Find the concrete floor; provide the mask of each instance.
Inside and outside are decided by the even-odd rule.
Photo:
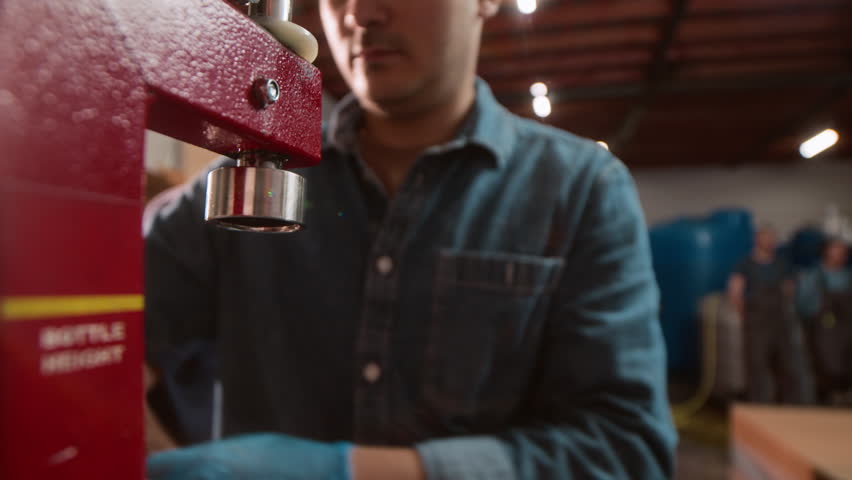
[[[676,480],[719,480],[728,478],[728,459],[727,446],[713,445],[690,438],[685,438],[682,434],[677,454]]]
[[[679,443],[677,452],[675,480],[721,480],[729,478],[728,443],[729,439],[728,418],[728,405],[710,402],[686,420],[682,419],[679,429]],[[675,381],[668,386],[673,404],[681,403],[694,394],[695,387],[688,383]]]

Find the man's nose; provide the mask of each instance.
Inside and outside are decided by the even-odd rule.
[[[347,3],[347,9],[344,18],[344,24],[347,28],[354,29],[359,27],[366,28],[386,24],[390,17],[389,4],[392,0],[349,0]]]

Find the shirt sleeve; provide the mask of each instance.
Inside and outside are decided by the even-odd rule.
[[[810,319],[817,315],[821,308],[823,292],[821,283],[819,277],[820,274],[818,268],[806,271],[799,275],[797,283],[795,301],[798,313],[802,317],[806,319]]]
[[[156,365],[158,357],[172,349],[196,340],[209,340],[214,337],[216,321],[214,299],[214,285],[216,274],[216,264],[211,233],[204,220],[204,203],[206,187],[202,177],[195,182],[180,186],[163,193],[146,208],[144,229],[145,239],[145,327],[147,360]]]
[[[557,295],[558,304],[551,315],[544,337],[549,339],[542,352],[536,383],[518,426],[490,437],[465,437],[425,442],[417,447],[430,480],[457,478],[587,479],[598,478],[662,479],[671,477],[676,439],[667,402],[664,345],[658,319],[659,295],[652,268],[648,234],[632,179],[622,163],[614,160],[602,169],[591,189],[574,244],[566,258],[566,270]]]
[[[516,478],[511,459],[511,448],[496,437],[486,436],[468,436],[462,437],[426,441],[417,446],[417,450],[426,471],[426,477],[431,480],[450,480],[455,479],[478,480],[511,480]]]

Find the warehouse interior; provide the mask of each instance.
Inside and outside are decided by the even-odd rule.
[[[702,230],[714,214],[747,215],[735,222],[772,224],[787,249],[795,239],[803,267],[815,264],[815,239],[821,232],[837,232],[852,242],[852,144],[848,132],[852,131],[852,30],[852,3],[846,0],[539,0],[530,14],[520,12],[519,2],[506,0],[497,17],[486,23],[477,73],[490,85],[501,104],[514,113],[603,143],[626,164],[634,176],[648,226],[662,237],[678,228]],[[663,320],[668,343],[672,402],[676,416],[682,413],[678,479],[729,478],[732,462],[732,405],[744,399],[742,367],[732,367],[742,355],[742,338],[718,338],[713,355],[735,357],[723,365],[732,370],[712,371],[704,323],[711,320],[705,302],[717,300],[734,265],[749,250],[750,234],[743,232],[737,246],[710,261],[723,263],[710,277],[697,281],[699,293],[682,291],[680,282],[688,282],[690,265],[664,279],[663,297],[689,296],[679,312]],[[321,47],[316,63],[323,75],[324,113],[349,91],[324,43],[317,6],[304,2],[297,4],[296,21],[318,35]],[[156,173],[174,182],[191,176],[209,162],[212,153],[153,134],[148,139],[150,150],[159,148],[168,153],[156,156],[165,166]],[[815,430],[815,445],[793,446],[848,473],[849,466],[839,453],[852,446],[852,436]],[[785,419],[784,412],[769,411],[764,421],[781,436],[800,429],[800,422],[823,422],[822,417]],[[829,128],[840,137],[830,148],[811,158],[803,158],[799,145]],[[536,83],[544,84],[549,113],[541,117],[534,107]],[[687,262],[666,251],[659,244],[656,261]],[[849,426],[849,410],[837,421]],[[689,247],[681,243],[682,255],[690,255]]]
[[[852,254],[852,79],[852,0],[501,0],[498,13],[485,21],[476,72],[506,110],[530,121],[593,141],[627,166],[641,207],[659,300],[658,322],[665,343],[667,400],[677,438],[673,478],[679,480],[852,479]],[[77,228],[107,231],[116,223],[135,234],[133,247],[111,246],[96,263],[111,263],[108,255],[142,257],[138,224],[145,206],[146,233],[157,210],[222,165],[216,127],[204,131],[207,144],[151,126],[129,146],[144,147],[144,181],[139,182],[138,216],[78,215],[71,206],[55,211],[18,195],[63,192],[127,207],[126,198],[111,200],[109,186],[86,189],[106,179],[79,173],[107,165],[75,163],[41,183],[41,162],[28,171],[9,162],[0,172],[0,216],[18,227],[0,233],[0,351],[10,372],[20,367],[26,344],[46,351],[45,328],[16,334],[12,327],[59,317],[26,299],[62,298],[67,312],[136,312],[141,326],[142,280],[130,282],[136,294],[125,311],[91,306],[111,303],[91,295],[78,306],[67,298],[99,289],[109,292],[110,276],[105,269],[89,272],[83,260],[55,260],[64,247],[82,259],[99,253],[88,237],[61,242]],[[320,0],[294,0],[291,21],[316,36],[319,48],[314,64],[321,77],[321,113],[323,124],[352,93],[332,54],[320,14]],[[192,413],[196,401],[200,418],[155,418],[145,409],[148,452],[179,446],[170,424],[200,422],[215,433],[222,386],[215,382],[213,393],[188,392],[181,407]],[[0,109],[7,109],[8,122],[0,123],[0,144],[8,142],[14,155],[26,151],[21,117],[40,124],[31,135],[48,137],[41,118],[20,116],[17,99],[28,91],[10,71],[0,75]],[[77,445],[50,445],[51,457],[23,454],[19,458],[48,465],[35,478],[51,478],[52,468],[83,458],[84,440]],[[757,310],[753,282],[764,282],[762,264],[784,265],[768,307]],[[21,407],[4,407],[0,400],[0,442],[11,442]],[[771,336],[785,346],[767,355],[763,371],[754,366],[756,335]],[[74,286],[42,292],[39,280],[58,272],[81,272]],[[176,362],[194,361],[187,371],[209,375],[206,347],[170,358]],[[95,396],[70,380],[59,387],[62,397],[92,403]],[[136,390],[115,387],[123,374],[111,373],[92,383],[98,390],[137,394]],[[68,219],[57,236],[47,223],[32,226],[44,210]],[[771,311],[785,318],[757,334],[752,319]],[[23,275],[18,264],[44,255],[52,265]],[[214,12],[208,4],[251,5],[274,1],[186,0]],[[0,47],[0,62],[32,46],[25,41]],[[104,343],[126,340],[123,326],[102,332]],[[8,374],[0,399],[11,399],[18,380]],[[85,176],[82,186],[64,187],[58,177]],[[141,260],[113,275],[122,279],[142,269]],[[758,375],[772,376],[770,394],[756,387]],[[49,404],[47,391],[34,386],[40,411]],[[0,451],[0,477],[15,460]],[[142,326],[129,328],[127,336],[141,345]],[[121,430],[122,439],[141,433],[135,424]],[[143,349],[128,347],[130,361],[142,360]],[[106,429],[109,421],[95,415],[85,420]],[[0,1],[0,27],[12,24]],[[57,240],[26,242],[27,232]],[[189,57],[203,64],[205,52],[198,48]],[[72,424],[61,433],[83,438]],[[269,35],[255,24],[250,35]],[[15,210],[17,199],[30,210]],[[40,426],[27,439],[45,433]]]

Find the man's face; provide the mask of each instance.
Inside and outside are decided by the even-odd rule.
[[[847,262],[848,258],[848,248],[842,241],[834,240],[829,243],[826,247],[824,256],[826,264],[836,268],[844,266]]]
[[[775,232],[771,229],[764,228],[758,231],[756,235],[756,244],[757,248],[765,252],[770,252],[774,251],[777,242]]]
[[[327,40],[339,70],[349,86],[362,103],[392,108],[414,102],[440,101],[442,93],[453,90],[462,79],[462,73],[476,58],[480,28],[478,0],[320,0],[320,12]]]

